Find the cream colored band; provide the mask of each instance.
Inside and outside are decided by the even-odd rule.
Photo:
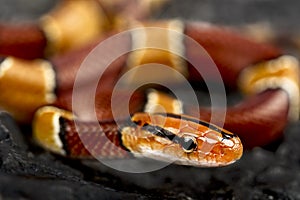
[[[38,110],[35,114],[33,122],[33,137],[38,144],[50,151],[56,153],[63,155],[67,155],[64,149],[63,148],[63,144],[61,140],[59,135],[60,131],[60,126],[59,117],[63,117],[67,119],[72,120],[74,119],[73,113],[53,107],[49,106],[46,106],[39,109]]]
[[[132,28],[138,28],[136,29],[132,29],[132,47],[133,51],[129,54],[127,62],[127,69],[131,69],[145,64],[153,64],[153,73],[147,76],[153,76],[155,77],[159,75],[161,76],[158,71],[155,70],[155,64],[160,64],[171,67],[179,72],[185,76],[187,76],[187,64],[184,58],[185,52],[183,32],[184,32],[184,26],[182,22],[177,20],[173,20],[171,21],[147,23],[142,24],[137,22],[132,25]],[[161,79],[165,79],[172,80],[173,77],[176,83],[176,73],[173,74],[167,74],[166,77],[160,77]],[[146,77],[140,77],[141,79]]]
[[[300,82],[299,75],[300,73],[298,60],[294,57],[285,55],[273,60],[268,61],[264,62],[258,64],[247,68],[243,70],[239,78],[239,86],[244,93],[249,94],[253,94],[261,92],[269,88],[275,89],[276,88],[280,88],[284,90],[288,93],[290,102],[289,113],[290,119],[294,121],[299,119],[300,105],[300,95],[299,86]]]
[[[179,114],[183,114],[183,105],[181,101],[170,96],[164,93],[160,92],[156,90],[150,90],[147,96],[147,102],[145,106],[144,112],[151,113],[168,113]]]
[[[34,111],[40,106],[53,103],[56,99],[56,96],[54,92],[56,85],[55,77],[55,73],[50,63],[44,60],[39,60],[29,61],[15,58],[11,57],[8,57],[1,63],[0,68],[0,107],[1,107],[9,112],[18,120],[22,122],[27,122],[31,121]]]
[[[98,38],[105,28],[107,22],[107,18],[98,2],[94,0],[64,0],[51,12],[43,17],[42,16],[41,22],[41,26],[48,40],[48,46],[46,50],[46,53],[50,54],[58,52],[63,52],[67,50],[74,49],[79,47]]]

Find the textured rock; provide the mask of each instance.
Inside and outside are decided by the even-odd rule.
[[[69,166],[78,166],[77,162],[70,161],[66,164],[61,160],[45,152],[39,153],[35,148],[35,152],[33,154],[29,149],[25,148],[25,141],[19,138],[23,138],[22,133],[18,130],[17,126],[10,116],[4,112],[0,112],[0,192],[0,196],[3,199],[72,199],[96,199],[101,197],[101,199],[120,198],[135,198],[142,197],[147,200],[147,196],[133,193],[119,191],[116,193],[114,189],[102,185],[87,181],[84,178],[84,174],[77,169]]]
[[[208,169],[171,165],[157,171],[139,174],[134,174],[117,171],[103,165],[98,162],[91,162],[85,161],[83,164],[77,161],[56,157],[37,148],[26,148],[26,140],[19,139],[18,145],[15,140],[18,134],[22,139],[22,135],[14,122],[7,113],[1,112],[0,117],[0,177],[1,181],[0,188],[0,194],[3,199],[39,199],[45,197],[49,199],[98,199],[117,199],[122,198],[149,199],[162,197],[166,199],[262,199],[295,199],[300,197],[300,165],[295,161],[295,157],[300,158],[300,151],[295,151],[292,156],[286,156],[285,146],[289,144],[289,151],[293,151],[292,147],[298,147],[299,137],[295,132],[299,124],[287,130],[285,138],[275,152],[257,148],[246,152],[240,161],[228,167]],[[29,146],[34,145],[28,142]]]

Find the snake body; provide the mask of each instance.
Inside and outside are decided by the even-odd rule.
[[[73,157],[87,157],[92,154],[101,157],[124,157],[129,156],[128,151],[137,156],[143,156],[190,165],[203,166],[217,166],[230,164],[242,156],[242,145],[237,135],[241,138],[244,145],[249,148],[259,145],[264,145],[280,137],[283,129],[288,121],[291,105],[291,96],[281,87],[267,87],[241,104],[227,109],[224,127],[231,132],[210,124],[211,108],[200,108],[200,115],[201,120],[176,114],[163,115],[159,114],[135,113],[143,111],[146,97],[144,93],[137,92],[133,97],[128,109],[132,116],[128,123],[127,116],[120,107],[120,119],[113,119],[110,98],[113,87],[125,66],[130,62],[131,55],[126,54],[112,63],[101,79],[96,94],[95,106],[98,122],[87,122],[77,118],[79,129],[76,129],[76,116],[60,109],[45,107],[36,113],[34,123],[35,137],[38,142],[51,151]],[[182,31],[205,48],[216,64],[226,85],[230,87],[237,87],[237,81],[246,68],[259,62],[278,58],[283,54],[280,50],[272,46],[252,42],[227,29],[201,23],[186,23],[183,27]],[[45,102],[33,102],[31,107],[24,107],[25,101],[12,104],[10,100],[13,94],[19,94],[15,96],[32,96],[30,92],[20,90],[0,95],[0,103],[5,109],[10,110],[21,120],[31,119],[38,108],[44,105],[54,105],[62,109],[72,111],[72,88],[81,62],[96,44],[92,44],[84,49],[75,51],[60,57],[55,57],[47,63],[53,78],[38,78],[48,89],[41,92],[44,97],[46,92],[55,97]],[[0,81],[1,90],[7,91],[5,84],[18,81],[29,88],[33,83],[27,80],[25,74],[19,74],[13,69],[16,65],[5,60],[1,66]],[[188,42],[182,41],[186,57],[200,64],[203,60]],[[188,80],[193,81],[202,81],[201,76],[196,72],[194,67],[187,63]],[[194,107],[184,107],[185,114],[192,116],[199,116],[195,111]],[[156,59],[143,55],[139,63],[152,62]],[[209,66],[201,65],[208,72],[210,80],[215,80],[215,74],[211,73]],[[176,68],[175,62],[167,61],[165,57],[173,57],[168,54],[158,62],[164,63],[168,62]],[[132,38],[123,38],[125,46],[132,47]],[[15,58],[8,58],[14,63],[20,62],[27,63],[32,61],[21,61]],[[18,107],[24,108],[21,118],[17,111]],[[116,151],[109,149],[116,146],[122,147]],[[121,120],[121,127],[116,124],[116,120]],[[87,141],[87,145],[81,142],[84,137]],[[88,86],[88,81],[82,86]],[[102,138],[109,138],[109,142]],[[24,69],[29,67],[23,64]],[[123,94],[120,90],[120,99]],[[156,51],[150,54],[155,55]]]
[[[130,20],[143,20],[150,16],[151,13],[166,3],[166,0],[153,0],[141,1],[131,0],[125,1],[89,0],[62,0],[57,3],[57,5],[48,12],[41,16],[39,20],[25,23],[7,23],[0,22],[0,55],[11,56],[28,59],[43,58],[54,54],[63,53],[74,49],[78,49],[82,46],[86,45],[106,35],[106,33],[112,30],[122,30]]]
[[[241,157],[243,149],[240,139],[235,135],[223,129],[206,122],[191,117],[173,114],[159,114],[137,113],[132,116],[131,120],[126,120],[120,121],[121,127],[114,121],[85,122],[79,120],[75,124],[71,114],[67,114],[63,111],[55,109],[51,107],[45,107],[37,113],[34,129],[35,137],[40,144],[57,153],[74,158],[91,158],[106,159],[127,158],[133,155],[136,157],[145,157],[168,162],[174,162],[180,164],[198,166],[213,167],[227,165],[232,163]],[[45,127],[44,120],[49,121]]]

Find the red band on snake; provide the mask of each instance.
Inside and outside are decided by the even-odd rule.
[[[30,59],[44,57],[44,50],[47,44],[47,40],[42,30],[35,25],[30,24],[26,25],[22,24],[23,25],[0,25],[0,55],[12,55],[17,57]]]
[[[91,0],[62,0],[53,8],[47,13],[41,16],[38,20],[28,23],[20,23],[16,24],[4,22],[0,22],[0,56],[13,56],[25,59],[44,58],[59,53],[63,53],[73,49],[77,49],[83,46],[93,42],[104,36],[108,31],[115,30],[121,30],[127,25],[128,21],[135,20],[142,20],[148,17],[156,9],[162,6],[167,0],[142,1],[130,0],[125,2],[121,1]]]

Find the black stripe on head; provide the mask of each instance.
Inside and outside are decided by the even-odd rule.
[[[178,136],[167,130],[158,126],[148,125],[150,124],[144,124],[142,128],[144,130],[146,130],[151,133],[158,136],[169,139],[170,140],[176,142],[177,138],[179,138]]]
[[[67,135],[66,129],[67,123],[66,119],[62,118],[64,117],[59,117],[59,126],[60,128],[59,133],[59,137],[62,142],[63,146],[63,148],[68,156],[69,154],[70,156],[70,153],[67,142],[66,133]]]
[[[193,122],[204,126],[213,130],[221,134],[223,139],[229,139],[234,137],[238,137],[234,133],[230,134],[227,133],[218,127],[214,125],[204,121],[199,120],[194,118],[190,118],[188,117],[175,114],[168,113],[167,116],[168,117],[177,118],[175,119],[180,119]],[[164,113],[162,114],[158,114],[165,116],[166,114]]]
[[[167,130],[158,126],[148,125],[150,124],[146,124],[141,128],[155,135],[160,137],[165,138],[175,143],[180,145],[186,152],[192,152],[197,146],[197,145],[193,139],[185,137],[180,137],[170,131]]]

